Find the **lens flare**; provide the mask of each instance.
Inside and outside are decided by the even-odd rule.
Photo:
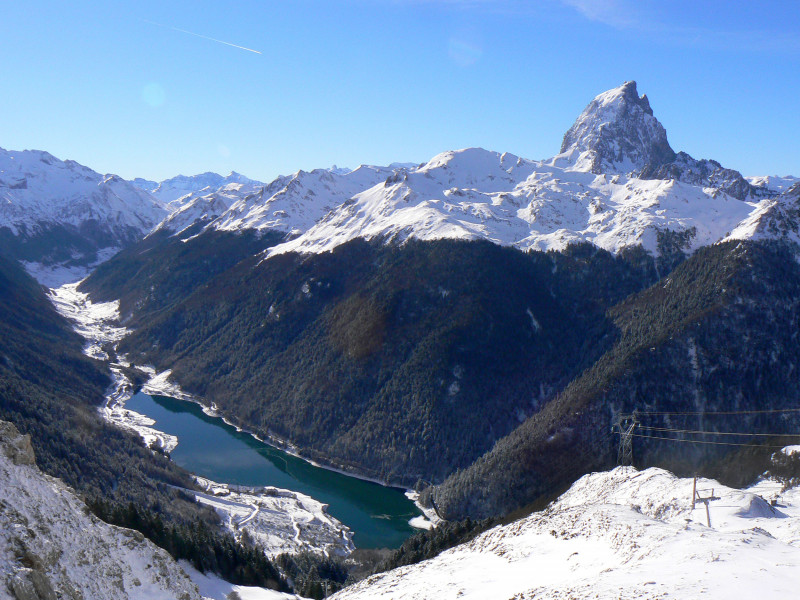
[[[143,87],[141,94],[143,101],[151,107],[157,107],[163,105],[166,100],[166,94],[162,86],[154,82],[150,82]]]

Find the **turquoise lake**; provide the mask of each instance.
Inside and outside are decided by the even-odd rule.
[[[156,420],[156,429],[178,436],[179,444],[170,456],[175,463],[198,475],[215,481],[250,486],[273,486],[301,492],[329,505],[328,512],[354,531],[354,544],[360,548],[397,547],[415,531],[407,522],[420,514],[419,510],[405,496],[403,491],[362,480],[316,466],[259,441],[227,424],[221,419],[206,415],[198,404],[166,397],[138,393],[126,403],[126,407]]]

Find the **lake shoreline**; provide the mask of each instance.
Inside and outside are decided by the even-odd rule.
[[[193,403],[201,407],[204,413],[210,417],[221,419],[224,423],[234,428],[238,431],[251,436],[258,441],[304,461],[316,467],[328,470],[343,475],[401,491],[407,494],[415,491],[403,485],[394,484],[337,466],[320,462],[301,454],[299,448],[288,440],[275,435],[262,436],[232,421],[217,409],[214,403],[209,406],[197,397],[182,390],[179,385],[168,381],[171,374],[171,368],[156,374],[155,368],[149,365],[132,367],[151,376],[136,392],[167,397],[182,401]]]
[[[190,451],[183,458],[189,460],[193,444],[196,448],[214,437],[213,433],[193,435],[194,425],[184,424],[175,429],[163,425],[172,421],[162,412],[155,420],[147,409],[137,412],[127,405],[141,390],[151,403],[159,395],[178,404],[188,403],[200,408],[193,413],[195,419],[204,415],[219,423],[206,422],[208,426],[228,428],[228,435],[239,435],[260,445],[264,450],[257,451],[264,461],[269,461],[268,454],[274,453],[284,461],[297,461],[291,472],[278,470],[272,475],[265,472],[278,467],[261,464],[252,475],[263,478],[264,482],[292,493],[310,489],[316,490],[308,496],[313,500],[327,500],[339,520],[353,531],[360,548],[398,547],[416,528],[411,525],[421,521],[423,510],[403,494],[405,488],[304,457],[295,446],[277,437],[264,439],[231,422],[199,399],[187,394],[169,379],[170,371],[157,373],[154,367],[132,365],[127,356],[118,353],[118,342],[130,332],[120,324],[119,301],[94,303],[86,293],[77,291],[78,284],[70,284],[50,291],[49,297],[57,311],[71,321],[75,330],[86,342],[83,353],[107,364],[111,380],[105,394],[105,402],[97,409],[106,420],[137,435],[152,451],[162,453],[176,463],[175,452]],[[212,478],[218,481],[248,480],[247,461],[234,460],[224,466],[241,469],[239,474]],[[206,477],[207,466],[197,463],[195,468],[182,466],[196,476]],[[211,447],[210,458],[219,458],[224,445]],[[329,477],[310,475],[306,469],[318,469],[320,473],[330,473]],[[387,492],[372,491],[359,486],[376,485]],[[132,371],[143,373],[145,382],[142,386],[134,383],[141,380]],[[393,525],[380,525],[384,519],[392,521]],[[335,477],[343,477],[343,481],[335,482]],[[228,453],[235,452],[235,448],[228,447]],[[255,486],[264,485],[259,478]]]
[[[152,365],[134,367],[150,377],[137,391],[150,395],[156,395],[198,405],[207,416],[220,419],[224,423],[262,443],[304,461],[312,466],[385,487],[402,491],[421,513],[409,520],[409,526],[421,531],[433,529],[443,522],[433,509],[423,506],[419,501],[419,493],[405,486],[394,485],[384,481],[328,464],[321,463],[302,455],[297,447],[290,442],[278,436],[262,437],[232,421],[219,411],[213,401],[210,407],[197,397],[184,391],[178,384],[168,381],[171,374],[170,368],[159,373]]]

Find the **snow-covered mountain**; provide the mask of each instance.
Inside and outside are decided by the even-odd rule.
[[[62,161],[43,151],[7,151],[0,148],[0,241],[3,251],[10,256],[27,262],[30,269],[41,277],[44,283],[50,283],[49,278],[59,279],[48,267],[68,268],[86,266],[109,256],[115,251],[140,239],[168,214],[166,207],[153,196],[115,175],[102,175],[73,161]]]
[[[339,209],[354,195],[383,181],[395,172],[387,167],[361,166],[345,173],[324,169],[317,169],[310,172],[300,171],[288,176],[278,178],[255,194],[236,203],[214,223],[213,227],[224,230],[253,229],[276,229],[292,235],[297,235],[310,229],[326,214]]]
[[[656,255],[665,232],[679,232],[688,252],[728,237],[747,237],[765,211],[773,213],[787,202],[774,200],[798,181],[792,177],[746,178],[712,160],[697,160],[670,147],[664,126],[657,120],[646,95],[639,96],[635,81],[630,81],[593,99],[565,135],[560,153],[550,159],[535,161],[476,148],[444,152],[424,164],[394,163],[386,167],[362,166],[353,170],[334,167],[282,176],[266,185],[233,172],[226,176],[213,173],[175,177],[159,183],[137,178],[132,184],[113,176],[104,177],[71,161],[62,162],[44,152],[0,152],[0,233],[20,259],[37,262],[91,264],[109,256],[96,251],[121,247],[155,229],[178,232],[196,223],[211,229],[273,231],[284,233],[287,241],[270,250],[269,255],[293,251],[311,253],[326,251],[355,238],[401,241],[408,239],[483,239],[524,249],[562,249],[573,242],[588,242],[613,252],[638,244]],[[64,283],[35,265],[32,269],[45,283]],[[38,234],[36,241],[23,247],[18,240]],[[762,237],[773,229],[761,227]]]
[[[800,177],[788,176],[755,176],[746,178],[753,186],[766,189],[776,193],[781,193],[787,190],[795,184],[800,182]]]
[[[564,136],[560,153],[553,160],[555,165],[593,173],[623,174],[636,173],[649,164],[662,164],[672,161],[676,155],[668,143],[666,130],[654,116],[648,99],[645,94],[639,98],[635,81],[628,81],[621,86],[603,93],[594,98]]]
[[[772,195],[769,189],[755,188],[737,171],[724,168],[714,160],[696,160],[684,152],[677,153],[670,147],[665,129],[655,117],[646,94],[639,97],[635,81],[628,81],[621,86],[598,95],[587,107],[564,136],[560,154],[552,159],[551,164],[580,171],[636,176],[643,179],[673,179],[694,185],[713,187],[741,200]]]
[[[256,186],[262,184],[233,171],[224,176],[213,172],[207,172],[191,176],[180,175],[158,182],[137,178],[132,181],[133,184],[148,192],[166,204],[174,201],[186,195],[203,191],[207,194],[231,184],[238,184]]]
[[[355,238],[376,238],[401,242],[409,237],[427,240],[446,238],[481,239],[525,249],[562,249],[572,242],[589,242],[613,252],[639,244],[652,253],[659,253],[659,240],[666,231],[683,233],[687,251],[722,240],[754,214],[762,210],[792,179],[747,181],[741,174],[708,160],[697,160],[670,147],[665,129],[656,118],[646,96],[639,96],[634,81],[596,96],[565,135],[560,154],[548,160],[535,161],[475,148],[445,152],[420,165],[394,164],[387,167],[363,166],[351,171],[336,168],[294,173],[233,201],[230,192],[218,191],[187,202],[159,227],[180,231],[198,217],[210,228],[229,230],[277,230],[287,234],[287,242],[271,249],[269,255],[292,251],[311,253],[326,251]]]
[[[765,481],[747,490],[730,489],[712,480],[698,479],[697,487],[702,497],[717,496],[709,505],[710,528],[702,502],[692,507],[693,479],[680,479],[656,467],[639,472],[627,466],[583,477],[546,510],[489,531],[430,560],[370,577],[332,596],[337,600],[381,598],[430,599],[544,598],[570,600],[605,598],[646,599],[669,598],[762,598],[766,600],[794,597],[800,580],[800,544],[797,533],[800,526],[800,491],[797,487],[784,492],[779,481]]]
[[[167,206],[170,211],[169,216],[157,226],[155,230],[167,229],[174,232],[178,232],[194,224],[203,224],[212,221],[227,211],[234,204],[257,193],[261,190],[262,185],[257,182],[251,183],[229,183],[213,190],[207,188],[189,193],[170,202]]]
[[[31,150],[17,152],[0,149],[0,227],[8,227],[13,234],[30,234],[51,224],[68,225],[86,229],[88,221],[96,223],[95,227],[104,228],[112,240],[123,242],[148,231],[165,217],[167,212],[163,204],[130,183],[115,175],[102,175],[73,161],[61,161],[47,152]]]
[[[562,249],[570,243],[586,241],[613,252],[625,247],[642,244],[650,252],[658,253],[658,233],[668,230],[679,231],[694,230],[691,249],[720,240],[752,211],[754,206],[713,189],[695,186],[672,180],[643,180],[622,175],[595,174],[576,170],[567,170],[541,162],[528,161],[509,154],[500,154],[476,148],[440,154],[418,169],[401,171],[383,183],[359,193],[298,237],[271,250],[271,255],[287,251],[310,252],[326,251],[354,238],[384,238],[399,241],[411,237],[422,239],[483,239],[524,249]]]
[[[799,181],[787,189],[777,197],[764,200],[757,206],[755,210],[734,229],[728,239],[780,240],[800,247],[800,179]]]

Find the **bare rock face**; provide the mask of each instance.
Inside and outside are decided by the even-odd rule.
[[[13,463],[17,465],[35,465],[35,456],[29,435],[21,435],[17,429],[12,423],[0,421],[0,447],[5,455]]]
[[[92,515],[84,503],[61,481],[43,474],[36,467],[30,437],[21,435],[13,424],[0,421],[0,600],[56,600],[61,597],[76,600],[123,600],[127,599],[158,600],[201,600],[195,585],[168,554],[148,541],[139,533],[106,524]]]
[[[579,165],[595,174],[606,173],[630,173],[650,164],[662,164],[672,161],[675,155],[667,140],[666,130],[654,116],[646,95],[638,96],[636,81],[628,81],[621,86],[598,95],[587,107],[564,136],[561,153],[572,153]]]
[[[15,572],[9,582],[9,587],[16,600],[58,600],[58,596],[52,586],[47,576],[40,571],[28,568],[22,568]]]
[[[772,196],[769,190],[754,188],[739,172],[732,169],[725,168],[717,161],[704,159],[698,160],[693,158],[685,152],[679,152],[673,161],[662,164],[651,163],[642,168],[637,175],[643,179],[673,179],[694,185],[716,188],[739,200]]]

